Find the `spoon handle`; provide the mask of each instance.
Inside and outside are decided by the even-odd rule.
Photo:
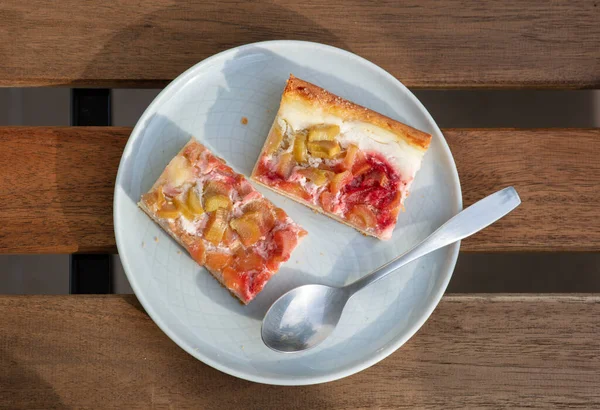
[[[519,196],[513,187],[507,187],[477,202],[454,216],[424,240],[405,253],[368,275],[346,286],[346,288],[351,294],[386,276],[390,273],[410,262],[438,249],[467,237],[483,229],[509,213],[521,203]]]

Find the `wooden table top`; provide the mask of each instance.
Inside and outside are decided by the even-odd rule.
[[[373,367],[345,379],[321,385],[285,388],[251,383],[225,375],[190,357],[157,328],[133,296],[0,296],[0,408],[267,408],[323,409],[394,408],[569,407],[600,408],[600,295],[447,295],[421,330],[406,345]],[[534,0],[493,0],[484,2],[453,0],[362,1],[289,0],[221,1],[138,0],[134,2],[7,0],[0,2],[0,86],[162,87],[192,65],[213,54],[238,45],[264,40],[289,39],[313,41],[333,45],[359,54],[390,72],[409,87],[438,89],[461,88],[600,88],[600,2],[591,0],[541,2]],[[500,222],[463,242],[461,252],[596,252],[600,250],[600,129],[444,129],[444,134],[456,160],[466,206],[507,184],[517,187],[524,204]],[[0,254],[33,253],[116,252],[112,220],[112,202],[117,165],[131,129],[112,127],[0,127]]]

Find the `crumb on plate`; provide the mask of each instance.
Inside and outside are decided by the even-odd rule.
[[[241,123],[244,125],[248,124],[248,118],[246,117],[242,117],[241,119]]]

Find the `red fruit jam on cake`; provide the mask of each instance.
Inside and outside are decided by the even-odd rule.
[[[319,87],[294,77],[290,76],[282,97],[280,107],[252,175],[254,180],[274,190],[354,228],[365,234],[382,239],[389,239],[396,224],[399,213],[431,140],[430,135],[339,97]]]
[[[256,191],[244,176],[235,172],[200,143],[192,138],[171,161],[149,192],[142,196],[139,206],[180,244],[184,247],[198,264],[205,267],[217,280],[244,303],[251,301],[263,288],[267,282],[278,270],[281,264],[289,259],[292,252],[306,231],[292,221],[282,209],[278,208]]]

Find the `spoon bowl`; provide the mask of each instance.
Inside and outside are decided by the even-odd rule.
[[[261,336],[264,343],[272,349],[281,352],[294,352],[311,348],[323,342],[334,330],[340,318],[347,301],[352,294],[345,288],[338,288],[316,284],[310,284],[293,289],[276,300],[266,313],[261,330]]]

